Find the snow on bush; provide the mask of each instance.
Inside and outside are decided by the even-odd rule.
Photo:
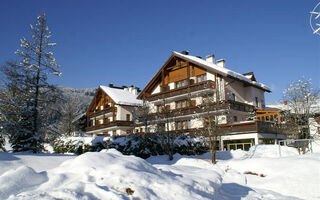
[[[166,153],[164,142],[167,136],[165,135],[151,135],[147,137],[144,137],[140,135],[131,135],[133,136],[121,137],[104,137],[102,136],[93,138],[91,137],[66,137],[60,138],[53,143],[53,146],[55,153],[72,153],[81,154],[85,152],[91,151],[92,152],[96,151],[100,151],[104,149],[114,148],[126,155],[135,155],[142,158],[147,158],[153,155],[162,155]],[[187,135],[181,135],[176,137],[174,141],[173,148],[174,153],[178,153],[182,155],[196,155],[204,153],[208,151],[208,145],[204,137],[191,137]]]

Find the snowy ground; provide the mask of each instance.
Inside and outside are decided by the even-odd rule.
[[[96,153],[92,152],[77,156],[50,154],[13,154],[0,152],[0,199],[140,199],[221,199],[226,200],[249,199],[320,199],[320,188],[319,184],[320,176],[320,153],[301,155],[295,149],[287,147],[281,147],[281,157],[279,157],[279,147],[274,145],[261,145],[253,147],[249,152],[239,150],[228,152],[218,152],[218,163],[214,165],[210,164],[210,153],[199,156],[183,156],[176,154],[172,161],[168,161],[167,156],[159,156],[151,157],[145,160],[132,156],[125,156],[113,149]]]

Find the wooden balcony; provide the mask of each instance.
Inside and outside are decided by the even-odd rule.
[[[207,105],[204,104],[196,106],[192,106],[176,109],[168,110],[163,112],[151,113],[149,116],[151,121],[152,119],[163,117],[174,117],[181,116],[185,115],[198,114],[216,111],[221,111],[229,109],[234,110],[246,112],[253,112],[255,109],[255,107],[251,105],[243,103],[230,100],[224,100],[226,101],[221,101],[218,103],[211,103]]]
[[[233,110],[241,111],[246,112],[253,112],[255,110],[255,106],[248,104],[236,101],[230,100],[226,100],[226,102],[228,102],[230,106],[230,109]]]
[[[218,128],[218,133],[216,133],[220,136],[227,135],[239,134],[258,133],[282,134],[286,135],[287,134],[292,134],[288,128],[283,124],[274,123],[274,122],[257,121],[253,121],[251,122],[239,123],[229,124],[219,125]],[[184,133],[188,133],[193,136],[206,135],[207,131],[205,128],[192,128],[194,129],[177,130],[169,131],[178,134]]]
[[[118,121],[114,121],[106,123],[93,126],[87,127],[86,126],[86,130],[87,132],[101,129],[112,127],[130,126],[133,126],[133,121],[128,121],[120,120],[116,120]]]
[[[253,122],[237,123],[221,125],[218,128],[219,135],[233,134],[242,133],[264,133],[283,134],[290,134],[289,129],[283,124],[273,122],[257,121],[251,121]]]
[[[92,118],[95,117],[108,113],[116,111],[116,108],[114,107],[109,107],[107,108],[106,108],[102,110],[98,110],[92,113],[89,113],[88,118]]]
[[[215,82],[210,80],[209,80],[201,82],[179,88],[169,90],[154,94],[147,97],[147,100],[150,101],[155,101],[155,100],[167,98],[185,94],[206,89],[215,89]]]

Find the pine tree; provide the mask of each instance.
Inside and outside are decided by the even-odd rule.
[[[51,34],[47,25],[47,21],[45,13],[37,17],[37,21],[35,25],[30,25],[31,29],[31,39],[21,38],[21,49],[16,50],[16,54],[21,57],[21,63],[9,63],[1,69],[6,78],[6,88],[9,94],[1,98],[2,109],[7,119],[3,124],[5,132],[9,134],[14,151],[25,151],[30,150],[35,153],[42,151],[42,140],[48,126],[50,117],[47,109],[58,99],[56,87],[48,83],[47,80],[49,74],[61,75],[58,69],[59,65],[57,65],[55,59],[51,50],[55,43],[49,42]]]
[[[32,129],[32,124],[31,107],[32,105],[30,85],[30,75],[27,69],[23,65],[12,62],[8,62],[6,65],[1,68],[2,73],[6,76],[5,88],[5,92],[1,95],[1,112],[6,119],[2,121],[1,125],[5,134],[10,136],[10,140],[12,144],[14,151],[21,151],[32,150],[33,152],[37,152],[37,148],[34,148],[40,145],[37,138],[33,136],[30,130]]]

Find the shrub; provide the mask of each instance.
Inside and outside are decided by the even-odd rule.
[[[52,145],[56,153],[72,153],[81,154],[89,151],[93,152],[97,151],[101,151],[103,149],[115,148],[116,149],[125,155],[134,155],[145,159],[151,156],[164,155],[166,152],[165,146],[163,141],[167,141],[166,140],[167,135],[151,134],[147,136],[137,135],[132,135],[125,137],[114,136],[110,137],[97,137],[92,139],[90,143],[85,143],[82,137],[77,138],[64,138],[56,140]],[[198,155],[204,153],[208,151],[208,146],[207,142],[204,137],[191,137],[187,134],[183,134],[175,138],[173,146],[173,153],[178,153],[182,155]]]

